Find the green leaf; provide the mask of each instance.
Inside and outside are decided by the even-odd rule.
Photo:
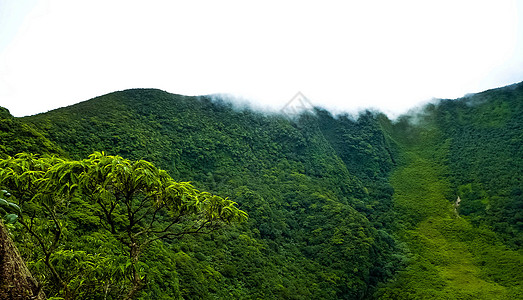
[[[13,203],[8,203],[8,205],[11,211],[13,211],[19,214],[21,213],[21,210],[19,206]]]
[[[14,214],[8,214],[7,216],[6,214],[5,220],[6,218],[6,223],[11,224],[17,223],[16,222],[18,218],[18,215]]]
[[[0,198],[0,207],[7,208],[9,207],[9,202],[5,200]]]

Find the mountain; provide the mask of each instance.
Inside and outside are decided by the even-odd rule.
[[[389,132],[400,148],[401,163],[391,174],[390,181],[394,189],[394,210],[399,216],[402,228],[398,231],[410,252],[410,260],[406,268],[398,272],[397,276],[378,292],[379,297],[385,299],[518,299],[522,297],[521,283],[523,279],[521,272],[523,264],[521,253],[521,210],[523,202],[520,194],[522,171],[521,167],[521,104],[523,100],[523,84],[488,91],[457,100],[443,100],[438,103],[428,105],[417,113],[401,117]]]
[[[236,106],[212,96],[188,97],[150,89],[138,89],[115,92],[68,107],[21,119],[2,114],[1,121],[12,125],[2,127],[4,154],[16,152],[54,153],[72,159],[83,159],[97,150],[134,160],[145,159],[166,170],[176,181],[191,181],[197,188],[234,200],[249,216],[249,222],[206,236],[191,236],[158,244],[146,254],[144,270],[149,283],[140,297],[144,299],[431,299],[515,299],[523,296],[522,217],[522,121],[523,83],[452,100],[441,100],[392,121],[379,112],[363,112],[357,117],[346,115],[333,116],[326,110],[315,108],[292,118],[275,114],[269,115]],[[110,255],[104,232],[82,207],[78,213],[63,216],[70,235],[64,249]],[[41,271],[32,249],[23,243],[23,235],[15,233],[15,241],[36,278]],[[28,147],[12,138],[18,132],[30,132],[32,141]],[[60,291],[47,288],[46,295],[59,295]],[[93,249],[93,241],[102,248]]]
[[[46,138],[44,136],[41,132],[13,117],[6,108],[0,107],[0,157],[4,157],[8,155],[14,155],[21,152],[27,152],[47,154],[53,154],[64,155],[65,153],[55,144]]]

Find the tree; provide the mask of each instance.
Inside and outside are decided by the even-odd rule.
[[[51,274],[53,283],[60,286],[65,292],[67,299],[71,292],[67,284],[51,262],[52,255],[58,250],[63,233],[63,223],[61,219],[65,189],[58,189],[56,184],[49,180],[50,174],[54,171],[53,166],[63,163],[65,161],[57,158],[40,158],[31,154],[19,154],[15,157],[10,157],[0,161],[0,185],[10,191],[24,213],[18,214],[18,221],[37,248],[43,262]]]
[[[190,183],[174,181],[165,171],[157,168],[149,162],[142,160],[133,162],[118,156],[107,156],[102,153],[95,153],[81,163],[83,168],[81,172],[77,172],[77,162],[70,163],[70,181],[73,185],[78,184],[91,203],[96,204],[96,213],[100,218],[102,226],[112,234],[124,245],[128,248],[130,263],[130,277],[132,285],[126,298],[131,300],[144,285],[144,279],[139,270],[140,255],[151,243],[157,240],[178,238],[188,234],[208,233],[216,230],[226,224],[247,219],[247,214],[236,207],[234,202],[209,193],[197,191]]]
[[[161,240],[179,238],[188,234],[209,233],[233,222],[242,221],[247,218],[247,214],[236,207],[236,203],[212,194],[196,190],[189,182],[177,182],[168,175],[166,171],[157,168],[149,162],[143,160],[131,161],[118,156],[109,156],[98,152],[81,161],[72,161],[50,157],[39,158],[33,155],[22,154],[0,161],[0,185],[12,191],[23,211],[19,221],[40,247],[44,257],[45,264],[58,284],[62,287],[66,299],[74,299],[74,292],[62,275],[56,270],[52,257],[59,250],[64,231],[63,215],[67,216],[67,202],[74,197],[84,199],[89,203],[93,213],[99,218],[101,228],[115,237],[127,251],[128,261],[125,268],[126,277],[129,282],[125,299],[134,299],[146,283],[146,278],[140,269],[143,263],[140,259],[143,252],[151,243]],[[48,231],[37,230],[42,224]],[[33,209],[36,205],[41,209]]]

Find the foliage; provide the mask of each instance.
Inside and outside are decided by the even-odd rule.
[[[56,154],[64,155],[64,151],[43,136],[43,134],[32,126],[24,123],[10,115],[9,111],[1,106],[0,109],[0,159],[9,155],[13,156],[19,152]]]
[[[69,183],[60,198],[69,204],[56,207],[66,227],[62,234],[64,246],[56,251],[56,267],[68,282],[80,297],[117,299],[129,292],[134,278],[138,291],[137,298],[188,299],[436,299],[521,298],[521,149],[521,112],[523,83],[456,100],[442,100],[392,121],[378,112],[364,112],[357,116],[343,115],[335,116],[319,108],[291,120],[276,114],[268,115],[241,108],[212,97],[187,97],[154,90],[128,90],[109,94],[69,107],[22,119],[9,118],[1,146],[9,156],[19,152],[54,153],[50,148],[63,149],[76,163],[63,159]],[[197,192],[201,199],[190,192],[197,189],[227,196],[250,215],[247,222],[205,235],[175,234],[203,225],[190,218],[172,225],[169,236],[178,238],[153,241],[178,213],[191,211],[199,201],[213,201],[211,195]],[[157,205],[147,200],[163,196],[147,188],[166,182],[148,181],[149,176],[163,178],[167,173],[178,182],[173,190],[187,190],[188,207],[182,208],[169,201],[159,203],[175,212],[154,214]],[[28,237],[13,231],[23,255],[43,282],[50,278],[43,262],[36,258],[43,254]],[[115,175],[128,172],[140,169],[142,189],[136,193],[123,187],[133,186],[129,181],[114,181]],[[12,135],[23,126],[35,132],[28,146]],[[73,265],[84,274],[85,282],[66,275],[65,265]],[[38,210],[40,226],[44,229],[53,218]],[[161,174],[142,160],[149,161],[167,171]],[[82,159],[97,151],[105,151],[118,156],[95,155]],[[89,263],[98,261],[109,267],[103,270]],[[37,147],[44,141],[60,146]],[[132,247],[140,259],[132,261]],[[103,282],[104,289],[97,289],[96,282]],[[455,205],[458,195],[462,200],[459,206]]]
[[[460,214],[469,217],[475,224],[488,226],[500,234],[508,244],[517,249],[523,245],[523,197],[521,191],[521,178],[523,178],[523,166],[522,146],[523,134],[523,85],[519,84],[501,89],[487,91],[458,101],[443,101],[434,112],[437,122],[451,142],[448,160],[450,171],[449,177],[453,187],[458,193],[462,200],[459,209]]]
[[[478,201],[487,195],[481,188],[481,183],[477,181],[456,188],[451,182],[464,179],[455,175],[455,165],[451,164],[457,142],[449,134],[449,129],[440,123],[438,107],[430,104],[417,115],[410,117],[416,119],[416,124],[407,118],[407,125],[401,121],[392,126],[388,130],[401,149],[401,165],[392,173],[391,182],[395,191],[394,196],[395,210],[400,219],[398,233],[406,244],[410,253],[408,266],[386,285],[382,285],[375,296],[380,299],[515,299],[521,298],[523,292],[521,288],[523,259],[521,253],[510,249],[502,243],[501,236],[493,232],[491,228],[474,226],[475,220],[464,216],[479,209],[471,206],[471,200]],[[460,160],[473,164],[476,160],[472,157],[464,156]],[[457,204],[458,195],[463,199],[461,203]],[[510,181],[503,181],[498,184],[506,184]]]
[[[215,297],[266,298],[277,297],[301,299],[316,298],[338,299],[367,297],[379,282],[391,276],[401,263],[400,255],[395,255],[396,243],[387,231],[393,222],[390,211],[391,187],[385,180],[392,165],[390,150],[381,131],[377,115],[368,113],[359,120],[313,115],[303,116],[293,121],[277,115],[268,116],[205,97],[185,97],[154,90],[129,90],[106,95],[65,109],[22,119],[39,128],[77,159],[99,150],[126,156],[132,159],[146,159],[160,166],[180,182],[190,180],[199,188],[228,196],[250,215],[249,221],[227,233],[206,237],[186,238],[170,245],[172,253],[184,253],[191,272],[178,272],[181,294],[185,297],[208,298]],[[355,136],[344,139],[333,148],[331,141],[339,134],[323,124],[327,118],[341,128],[348,127]],[[363,173],[358,171],[365,162],[355,163],[353,157],[364,158],[369,147],[374,147],[373,163]],[[190,275],[193,271],[202,274],[222,274],[210,277]],[[367,139],[366,145],[353,145],[356,140]],[[338,155],[350,147],[352,155]],[[341,265],[337,260],[348,262]],[[202,279],[207,288],[202,288]]]
[[[12,195],[11,194],[5,190],[0,190],[0,194],[2,198],[0,198],[0,217],[4,218],[4,223],[9,224],[14,224],[17,220],[21,212],[19,206],[14,203],[10,202],[3,198],[8,198]]]
[[[203,233],[213,231],[225,224],[246,219],[246,214],[235,207],[235,202],[195,190],[190,184],[175,182],[166,172],[143,160],[135,162],[116,157],[96,153],[81,161],[70,161],[53,157],[38,157],[34,155],[20,154],[0,161],[0,185],[12,191],[18,206],[1,199],[0,203],[11,208],[21,207],[23,212],[18,220],[27,234],[26,240],[39,249],[31,253],[33,260],[29,264],[37,271],[48,290],[48,295],[61,295],[66,299],[96,295],[103,291],[107,294],[110,288],[120,292],[127,290],[127,298],[132,299],[145,286],[146,282],[140,255],[155,241],[190,234]],[[118,246],[112,254],[101,255],[98,251],[90,252],[76,248],[77,241],[68,225],[70,218],[78,217],[79,211],[99,217],[99,222],[92,222],[91,238],[95,238],[96,234],[112,235]],[[75,202],[87,202],[87,210]],[[72,198],[81,198],[74,202]],[[42,275],[49,272],[49,277]]]

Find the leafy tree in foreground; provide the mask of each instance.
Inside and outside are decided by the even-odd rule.
[[[176,182],[163,170],[157,168],[152,164],[143,160],[133,162],[118,156],[106,156],[101,153],[95,153],[88,159],[81,162],[84,171],[78,174],[76,162],[72,162],[68,168],[70,182],[77,182],[88,197],[91,202],[96,204],[96,213],[100,218],[105,229],[109,231],[124,245],[128,248],[131,266],[130,275],[132,286],[126,298],[131,300],[144,285],[144,280],[139,271],[140,254],[153,242],[157,240],[177,238],[187,234],[209,233],[231,222],[246,220],[247,214],[235,207],[235,202],[204,192],[200,192],[187,182]]]
[[[69,277],[69,282],[58,272],[55,264],[61,263],[52,257],[67,249],[61,249],[62,240],[65,230],[62,218],[67,216],[67,202],[74,197],[86,200],[94,215],[99,217],[101,228],[115,237],[127,252],[128,260],[125,267],[125,277],[129,282],[125,299],[134,299],[138,293],[146,284],[146,279],[140,269],[143,264],[140,260],[141,254],[152,243],[158,240],[178,238],[188,234],[208,233],[232,222],[246,220],[247,214],[236,207],[234,202],[208,193],[197,191],[190,183],[174,181],[166,172],[143,160],[131,161],[118,156],[107,156],[102,153],[96,153],[81,161],[70,161],[54,158],[38,158],[32,155],[22,154],[0,161],[0,185],[11,191],[16,198],[23,212],[19,220],[25,229],[40,247],[44,257],[44,263],[62,290],[65,300],[76,297],[70,285],[73,280]]]
[[[67,283],[51,262],[52,256],[59,248],[64,231],[62,219],[63,199],[62,193],[65,189],[58,190],[56,185],[51,185],[50,181],[46,179],[52,172],[54,165],[63,163],[63,160],[55,158],[39,158],[31,154],[19,154],[14,158],[10,157],[6,159],[0,160],[0,185],[9,190],[23,212],[19,211],[15,214],[11,213],[5,219],[13,221],[17,218],[23,229],[28,235],[30,241],[38,251],[38,259],[46,266],[51,278],[50,282],[64,290],[66,295],[72,294]]]

